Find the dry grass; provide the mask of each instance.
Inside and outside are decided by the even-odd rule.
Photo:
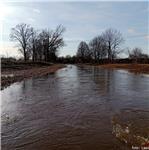
[[[97,66],[109,69],[125,69],[131,72],[138,73],[144,73],[149,74],[149,64],[105,64],[103,65],[99,65]]]
[[[26,78],[34,77],[38,77],[49,74],[56,72],[59,69],[65,67],[65,65],[61,64],[56,64],[49,66],[31,67],[27,69],[26,68],[24,69],[19,70],[10,68],[11,69],[3,70],[2,71],[1,84],[1,88],[2,90],[5,86],[6,87],[15,82],[20,81]],[[9,77],[3,77],[3,75],[9,75],[7,76]],[[13,74],[13,76],[9,76],[10,75]]]

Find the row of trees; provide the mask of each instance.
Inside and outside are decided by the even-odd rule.
[[[103,59],[108,59],[108,62],[110,62],[114,60],[117,56],[119,54],[124,51],[120,47],[122,43],[123,45],[124,39],[121,34],[118,30],[114,29],[108,29],[100,35],[93,38],[88,44],[85,42],[84,41],[80,42],[79,47],[78,45],[77,55],[76,55],[78,59],[82,62],[88,62],[92,60],[94,60],[94,62],[103,62]],[[142,49],[137,47],[131,50],[127,50],[128,56],[129,58],[134,60],[136,61],[139,59],[148,59],[149,57],[147,54],[144,54]],[[125,52],[126,54],[126,49]]]
[[[23,23],[16,25],[13,29],[12,27],[10,37],[12,41],[16,41],[18,43],[19,51],[23,54],[24,58],[24,61],[28,61],[31,57],[33,61],[41,60],[48,61],[55,61],[57,57],[57,55],[58,49],[64,46],[63,34],[65,30],[65,29],[62,25],[58,25],[55,30],[44,29],[40,31],[39,31],[35,29],[29,25]]]
[[[97,62],[105,58],[109,58],[107,59],[111,61],[115,58],[116,58],[117,54],[119,54],[122,50],[121,51],[120,46],[124,41],[124,40],[121,33],[115,29],[108,29],[100,35],[93,38],[88,44],[85,42],[84,41],[80,42],[79,47],[78,45],[77,57],[81,59],[81,61],[85,62],[91,59],[93,59]]]
[[[23,54],[25,62],[26,61],[30,59],[34,61],[55,61],[57,60],[61,62],[65,60],[67,63],[70,59],[72,63],[73,62],[87,62],[91,61],[98,62],[103,62],[103,59],[108,59],[108,62],[114,61],[112,60],[117,57],[117,55],[123,51],[120,47],[121,45],[124,41],[124,39],[122,35],[119,30],[113,29],[108,29],[105,31],[100,35],[95,37],[87,44],[87,43],[83,41],[79,44],[76,57],[70,58],[70,57],[63,58],[57,59],[58,49],[64,46],[63,33],[65,32],[65,28],[61,25],[58,25],[55,30],[44,29],[39,31],[35,29],[29,25],[23,23],[16,25],[13,29],[12,27],[10,37],[12,41],[16,41],[18,43],[19,51]],[[143,59],[149,57],[145,54],[144,54],[140,48],[134,48],[132,51],[128,50],[129,58],[137,60],[139,58]]]
[[[140,59],[148,59],[149,57],[147,54],[144,54],[142,49],[137,47],[135,48],[134,49],[130,51],[131,50],[128,50],[129,58],[132,59],[137,59],[135,60]]]

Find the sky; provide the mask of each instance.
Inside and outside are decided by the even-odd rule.
[[[22,23],[29,24],[38,30],[47,28],[51,29],[55,29],[57,25],[62,24],[66,29],[64,36],[65,46],[59,50],[59,56],[75,55],[77,50],[78,45],[82,40],[88,42],[94,37],[100,34],[109,28],[113,28],[119,30],[122,34],[125,40],[125,42],[122,46],[124,49],[128,47],[130,48],[139,47],[143,49],[143,52],[149,54],[149,16],[149,1],[131,1],[123,1],[121,2],[117,1],[111,2],[113,1],[85,1],[72,1],[74,2],[66,1],[59,1],[55,2],[47,1],[42,2],[40,1],[27,1],[23,0],[22,2],[17,1],[9,2],[11,1],[0,2],[0,31],[1,35],[0,42],[0,55],[8,56],[13,56],[17,57],[21,56],[15,43],[10,40],[10,36],[11,28],[16,26],[17,24]]]

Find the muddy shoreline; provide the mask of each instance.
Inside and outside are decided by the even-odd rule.
[[[17,69],[10,66],[10,68],[6,68],[1,70],[1,89],[3,89],[11,84],[15,82],[21,81],[27,78],[34,77],[40,77],[44,75],[50,74],[55,72],[59,69],[65,67],[65,65],[63,64],[53,64],[49,65],[44,65],[28,66],[30,65]],[[94,66],[103,68],[108,69],[123,69],[133,73],[139,74],[141,73],[145,74],[149,74],[149,64],[101,64],[103,65],[95,64],[79,64],[77,65],[90,66]]]
[[[13,68],[6,69],[2,69],[1,72],[1,90],[7,87],[13,83],[21,81],[27,78],[36,77],[40,77],[44,75],[51,74],[55,72],[59,69],[65,67],[65,65],[63,64],[52,64],[54,65],[46,66],[36,66],[36,67],[34,66],[26,68],[18,69],[11,69]]]

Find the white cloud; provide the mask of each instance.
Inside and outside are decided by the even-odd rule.
[[[3,4],[5,3],[0,3],[0,21],[3,20],[5,20],[5,18],[13,13],[14,13],[14,11],[13,7],[9,6]]]
[[[144,37],[146,38],[145,39],[149,40],[149,35],[148,35]]]
[[[28,18],[28,21],[31,22],[35,22],[35,19],[31,18]]]
[[[9,56],[15,57],[19,57],[20,55],[20,54],[17,47],[16,46],[15,47],[16,43],[10,42],[6,41],[8,42],[0,42],[0,56],[4,56],[11,57]]]
[[[135,29],[131,28],[130,28],[126,31],[131,34],[134,33],[135,33]]]
[[[64,38],[65,41],[69,43],[74,43],[84,41],[89,41],[89,40],[81,38]]]
[[[33,12],[38,13],[40,13],[40,10],[38,9],[33,9]]]

